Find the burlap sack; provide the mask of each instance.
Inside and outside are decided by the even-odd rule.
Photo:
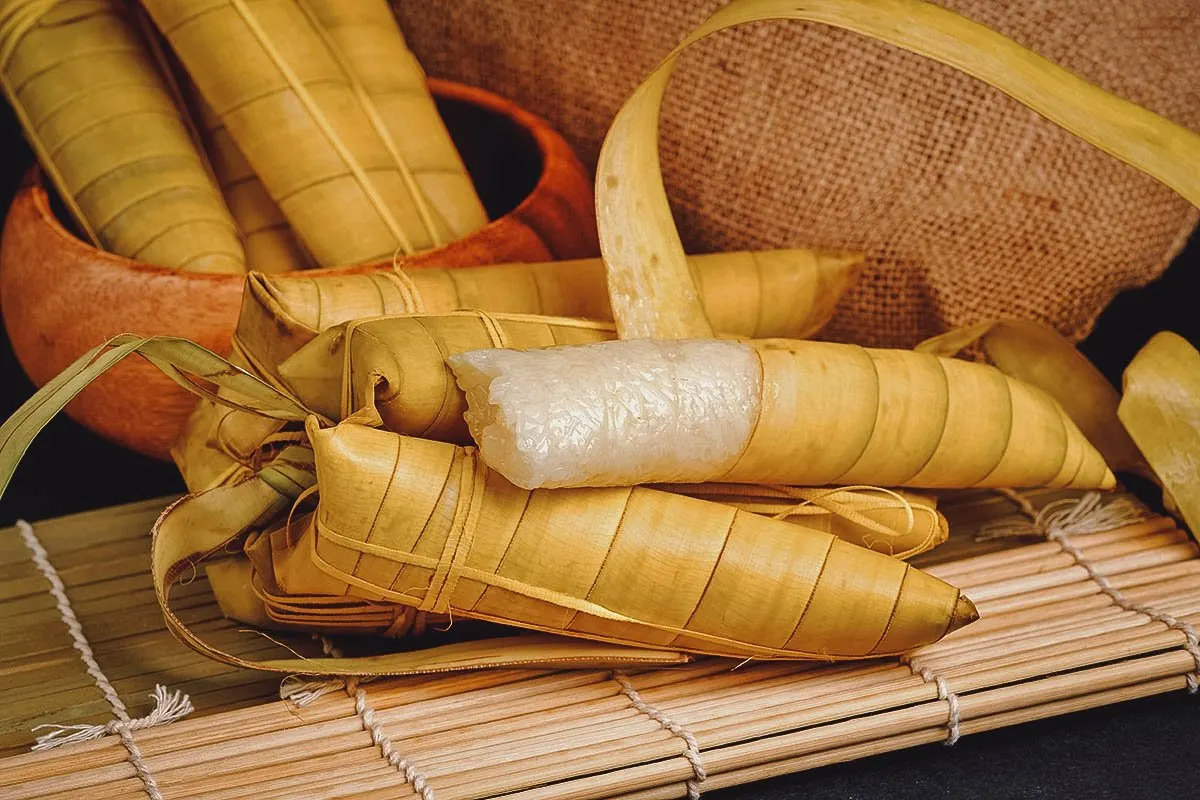
[[[779,21],[719,34],[684,56],[665,105],[661,135],[664,174],[685,244],[691,252],[804,245],[865,249],[872,264],[826,334],[867,344],[908,345],[950,327],[1006,314],[1046,321],[1074,340],[1084,337],[1101,310],[1120,289],[1144,284],[1159,274],[1197,221],[1196,212],[1173,193],[1069,135],[993,89],[928,60],[825,26]],[[395,8],[413,49],[429,72],[495,90],[551,120],[593,166],[610,118],[637,83],[672,46],[722,2],[715,0],[400,0]],[[1000,31],[1093,81],[1195,130],[1200,127],[1200,0],[942,0],[944,4]]]

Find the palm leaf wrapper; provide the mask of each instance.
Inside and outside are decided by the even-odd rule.
[[[977,619],[975,606],[961,591],[904,561],[946,539],[946,526],[928,490],[1022,487],[1112,488],[1114,469],[1156,476],[1185,518],[1196,524],[1195,414],[1200,357],[1178,338],[1160,337],[1131,365],[1122,399],[1067,342],[1030,322],[996,321],[933,339],[912,352],[804,340],[825,322],[862,261],[856,254],[800,250],[685,256],[661,182],[656,143],[658,110],[677,55],[686,47],[729,26],[766,19],[801,19],[846,28],[943,62],[979,78],[1197,203],[1200,199],[1200,137],[1086,82],[984,27],[920,0],[819,0],[804,4],[735,0],[694,31],[636,90],[614,119],[596,173],[603,260],[313,278],[251,274],[230,360],[178,339],[122,336],[87,354],[16,413],[0,430],[0,476],[4,483],[39,429],[93,378],[128,354],[139,353],[203,398],[174,454],[193,491],[160,518],[153,539],[153,577],[169,627],[193,648],[230,663],[289,673],[375,675],[512,665],[674,664],[698,654],[743,659],[858,659],[909,652]],[[203,16],[186,4],[155,1],[146,6],[308,251],[321,264],[385,257],[398,249],[428,247],[478,221],[436,213],[421,200],[419,160],[384,117],[361,112],[363,96],[391,91],[380,75],[349,86],[322,78],[342,65],[315,61],[308,76],[288,71],[288,47],[318,49],[313,29],[349,41],[355,19],[333,20],[334,4],[303,2],[287,13],[270,3],[212,2]],[[365,656],[247,662],[207,644],[170,610],[170,586],[203,564],[226,614],[266,628],[411,638],[436,623],[470,619],[520,630],[451,644],[405,644]],[[312,115],[317,154],[362,147],[342,168],[302,178],[295,164],[277,165],[266,137],[275,103],[307,100],[320,90],[344,93],[345,120]],[[276,90],[260,103],[216,74],[229,43],[260,53],[261,83]],[[314,224],[332,202],[363,208],[353,237]],[[974,343],[991,363],[972,363],[950,357]]]

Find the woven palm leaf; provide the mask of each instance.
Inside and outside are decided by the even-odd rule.
[[[974,606],[954,588],[895,559],[851,545],[825,533],[743,512],[734,508],[644,488],[523,491],[486,467],[471,450],[350,424],[322,430],[309,423],[321,500],[311,518],[289,537],[288,560],[275,559],[276,583],[291,592],[386,601],[422,610],[605,641],[746,658],[857,658],[903,652],[936,639],[975,618]]]
[[[446,356],[485,346],[535,347],[609,339],[616,334],[611,324],[564,318],[465,311],[431,315],[404,315],[351,322],[329,329],[278,368],[278,386],[303,406],[332,420],[343,419],[367,407],[384,427],[399,433],[462,444],[471,442],[463,416],[468,405],[445,362]],[[842,490],[835,492],[716,484],[682,488],[683,493],[723,501],[756,513],[779,514],[869,548],[905,557],[931,548],[945,539],[946,528],[932,499],[889,492]],[[246,478],[261,464],[272,441],[292,441],[297,434],[280,433],[285,423],[202,400],[174,451],[175,459],[193,492]]]
[[[224,641],[207,639],[207,626],[192,625],[183,608],[178,615],[169,602],[173,586],[204,564],[222,610],[233,618],[270,628],[327,632],[414,634],[439,616],[350,597],[285,591],[275,580],[271,562],[291,564],[286,577],[305,578],[287,535],[286,513],[292,498],[313,482],[311,452],[304,448],[288,448],[256,474],[240,482],[181,499],[166,510],[155,523],[151,543],[152,574],[157,598],[167,628],[186,644],[210,658],[240,667],[291,674],[380,675],[421,674],[493,667],[550,668],[629,667],[683,663],[688,658],[677,651],[633,647],[534,633],[498,638],[487,637],[434,646],[417,643],[358,656],[272,658],[232,652]],[[281,538],[271,534],[266,551],[255,545],[262,540],[258,532],[278,518],[284,532],[278,551],[272,541]],[[385,631],[371,628],[382,624],[381,609],[390,623]],[[254,567],[266,557],[267,572],[258,573]],[[250,542],[243,555],[235,555],[242,541]]]
[[[749,342],[628,340],[527,351],[490,349],[448,357],[468,400],[467,422],[485,460],[516,483],[525,487],[716,481],[805,485],[854,484],[940,488],[1035,486],[1109,488],[1115,482],[1102,457],[1050,396],[989,366],[902,350],[865,349],[854,345],[780,340]]]
[[[216,180],[241,235],[249,267],[257,271],[271,273],[302,269],[313,265],[312,260],[290,229],[282,212],[242,154],[221,121],[197,92],[192,92],[190,104]]]
[[[1123,393],[1118,410],[1120,420],[1150,464],[1163,490],[1164,504],[1195,532],[1200,528],[1200,353],[1186,338],[1165,330],[1157,334],[1141,349],[1123,373]]]
[[[1152,473],[1134,442],[1118,420],[1117,412],[1120,396],[1107,379],[1080,351],[1056,331],[1032,321],[1012,319],[988,322],[951,331],[920,343],[915,349],[941,356],[953,356],[967,347],[978,344],[987,360],[1005,373],[1042,389],[1054,397],[1115,471],[1134,472],[1152,478]]]
[[[356,319],[404,313],[437,313],[466,309],[612,320],[601,259],[447,269],[426,269],[339,276],[249,276],[235,339],[259,372],[269,372],[327,328]],[[742,336],[804,338],[817,332],[830,318],[839,299],[854,282],[863,264],[860,254],[792,249],[689,256],[701,287],[705,309],[722,333]]]
[[[255,471],[264,455],[263,447],[284,428],[283,421],[203,398],[197,404],[171,448],[171,456],[190,492],[197,492],[242,479]],[[231,365],[247,370],[251,369],[235,347],[229,358]]]
[[[424,72],[407,45],[386,0],[301,0],[301,4],[318,20],[371,101],[399,157],[398,162],[411,172],[411,178],[428,204],[421,209],[433,231],[435,245],[462,239],[488,222],[487,214],[426,86]]]
[[[388,314],[451,312],[459,308],[484,308],[495,312],[543,313],[600,319],[610,318],[602,260],[587,259],[539,264],[507,264],[446,270],[432,269],[339,276],[268,276],[250,273],[233,342],[236,361],[282,389],[277,367],[321,332],[349,320]],[[692,257],[704,288],[708,312],[726,330],[744,336],[809,336],[825,324],[863,265],[858,254],[787,249],[783,251],[720,253]],[[201,401],[171,452],[190,490],[196,492],[245,475],[245,468],[263,439],[279,427],[229,408],[216,408]]]
[[[541,313],[603,319],[610,318],[602,261],[590,259],[539,264],[511,264],[450,270],[432,269],[339,276],[269,276],[252,273],[248,278],[233,348],[236,362],[282,389],[278,366],[329,327],[359,318],[416,312],[439,313],[464,308],[480,308],[498,312]],[[830,318],[839,298],[855,279],[863,263],[857,254],[803,250],[785,250],[693,256],[709,315],[732,334],[801,337],[813,334]],[[214,407],[201,400],[171,452],[192,492],[242,477],[262,440],[279,429],[279,425],[227,408]]]
[[[280,383],[306,407],[331,419],[343,419],[366,406],[375,409],[387,429],[403,434],[463,444],[472,442],[464,418],[467,402],[446,362],[447,356],[488,347],[534,348],[612,340],[616,334],[613,324],[569,318],[467,311],[446,313],[391,316],[349,322],[327,330],[279,366]]]
[[[118,254],[157,265],[201,272],[238,273],[244,271],[244,256],[232,220],[198,152],[182,116],[128,5],[114,0],[6,0],[0,4],[0,73],[5,93],[41,163],[84,232],[97,245]]]
[[[819,489],[799,487],[720,483],[660,484],[653,487],[728,505],[742,510],[828,532],[846,541],[903,559],[925,552],[946,541],[949,535],[949,524],[937,508],[937,497],[907,491],[871,490],[864,488]]]
[[[144,5],[204,97],[317,263],[326,266],[377,260],[434,246],[439,239],[428,225],[428,202],[412,183],[412,168],[402,163],[368,96],[325,30],[305,5],[281,0],[146,0]]]
[[[297,630],[321,634],[349,634],[400,637],[420,637],[430,626],[447,626],[451,620],[446,616],[421,612],[411,607],[366,601],[357,598],[316,595],[289,594],[275,583],[272,540],[280,536],[278,530],[253,534],[247,541],[244,555],[218,559],[206,563],[205,568],[214,595],[225,617],[268,629]]]

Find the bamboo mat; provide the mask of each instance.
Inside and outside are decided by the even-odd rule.
[[[72,646],[43,579],[14,531],[0,531],[0,628],[4,645],[0,675],[0,799],[87,796],[188,798],[486,798],[578,800],[614,797],[663,800],[1150,695],[1187,689],[1198,668],[1192,624],[1200,620],[1200,562],[1194,542],[1169,519],[1156,518],[1104,532],[1071,531],[1065,542],[1027,538],[974,541],[983,524],[1023,518],[1012,500],[991,494],[963,494],[942,503],[954,531],[950,542],[922,559],[922,566],[967,590],[980,607],[982,620],[915,654],[909,663],[878,661],[854,664],[734,663],[712,659],[677,668],[617,675],[603,670],[546,672],[510,670],[320,686],[323,695],[307,706],[277,700],[280,680],[210,662],[175,642],[162,628],[148,578],[147,531],[166,501],[151,501],[38,523],[35,529],[61,576],[96,658],[135,718],[151,710],[147,695],[157,682],[189,693],[197,711],[183,721],[135,732],[141,777],[119,736],[18,756],[33,740],[32,726],[44,723],[108,722],[112,714]],[[190,625],[245,652],[268,658],[283,649],[221,618],[202,575],[183,588],[179,606]],[[1034,507],[1062,498],[1065,493],[1025,494]]]
[[[278,698],[278,679],[211,661],[177,642],[163,625],[150,580],[149,530],[171,497],[76,514],[35,524],[36,532],[65,585],[73,607],[103,669],[135,718],[151,711],[150,693],[157,682],[188,693],[199,714],[247,706]],[[38,571],[15,528],[0,530],[0,680],[0,758],[27,751],[34,740],[33,727],[40,724],[104,723],[111,719],[110,709],[76,652],[43,576]],[[176,591],[181,592],[178,606],[191,626],[218,640],[252,639],[237,633],[238,625],[222,618],[203,574]],[[247,642],[267,657],[288,656],[287,651],[258,636]]]

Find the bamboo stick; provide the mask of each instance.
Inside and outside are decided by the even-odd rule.
[[[406,734],[403,740],[397,740],[402,747],[411,747],[413,743],[421,743],[423,747],[428,747],[430,740],[423,731],[412,728],[410,722],[389,720],[385,723],[390,727],[395,726]],[[482,728],[476,727],[462,730],[464,734],[476,739],[481,738],[485,735]],[[510,720],[518,720],[527,725],[531,721],[526,714],[521,714],[517,717],[509,717]],[[697,687],[691,682],[687,682],[684,686],[695,691],[702,691],[703,687]],[[615,694],[617,690],[616,683],[609,682],[611,692]],[[587,716],[587,709],[579,707],[577,713]],[[417,721],[429,719],[427,715],[416,717]],[[582,721],[590,724],[594,720],[586,719]],[[287,751],[296,756],[297,751],[293,750]],[[447,747],[455,740],[447,740]],[[538,721],[545,722],[544,718],[538,717]],[[627,711],[628,703],[624,703]],[[486,723],[490,726],[495,723]],[[678,685],[674,683],[669,685]],[[539,739],[541,734],[539,730]]]
[[[138,734],[139,745],[146,754],[169,753],[197,746],[289,730],[315,721],[334,719],[347,713],[351,707],[348,700],[344,697],[323,698],[312,706],[301,709],[292,708],[281,703],[271,703],[261,707],[226,713],[215,717],[189,718],[167,728],[147,730]],[[105,769],[124,760],[126,755],[119,742],[111,738],[78,745],[73,750],[73,763],[80,773]],[[29,780],[45,756],[35,753],[10,759],[6,763],[7,770],[0,772],[0,786]],[[514,680],[510,674],[498,672],[487,676],[494,681]],[[457,684],[451,681],[449,686],[429,687],[435,691],[453,692]],[[182,740],[176,738],[181,733],[185,734]]]
[[[1061,547],[1055,542],[1043,542],[983,555],[965,558],[942,564],[929,565],[926,570],[946,580],[956,579],[965,574],[987,571],[995,567],[1019,562],[1045,554],[1053,554],[1061,551]],[[1099,533],[1094,533],[1072,538],[1076,544],[1085,545],[1098,544],[1121,540],[1134,536],[1155,533],[1175,528],[1176,524],[1169,518],[1160,517]]]
[[[1059,570],[1049,578],[1028,579],[1023,581],[1024,593],[985,602],[987,614],[997,614],[1004,611],[1036,607],[1050,601],[1074,598],[1099,593],[1100,589],[1093,583],[1082,579],[1085,573],[1082,567],[1064,570]],[[1196,567],[1185,564],[1195,555],[1195,546],[1186,544],[1162,549],[1158,552],[1140,553],[1126,559],[1122,563],[1107,565],[1112,571],[1108,573],[1112,584],[1119,589],[1125,589],[1152,581],[1164,574],[1178,574],[1194,571]],[[1180,568],[1173,573],[1167,572],[1168,568]],[[1048,587],[1034,591],[1039,585]]]
[[[63,519],[38,524],[39,531],[50,531],[44,542],[48,554],[56,558],[66,554],[88,550],[92,547],[122,542],[126,547],[134,548],[143,543],[147,534],[145,522],[152,522],[166,504],[162,498],[132,505],[137,507],[128,513],[115,513],[110,517],[98,512],[86,512]],[[13,528],[4,528],[0,541],[0,569],[28,568],[31,554]],[[91,526],[95,540],[85,541],[83,536],[72,535]],[[134,524],[124,524],[130,517],[134,520]],[[117,507],[118,512],[126,507]]]
[[[1130,642],[1148,634],[1145,630],[1162,624],[1151,622],[1145,615],[1135,612],[1123,612],[1115,618],[1104,621],[1091,620],[1065,629],[1003,642],[1004,659],[992,662],[992,666],[1008,663],[1015,663],[1020,657],[1026,657],[1039,651],[1050,652],[1066,646],[1071,646],[1094,641],[1097,636],[1110,636],[1115,640]],[[947,673],[960,669],[968,668],[978,662],[978,652],[967,651],[955,653],[922,653],[920,660],[921,666],[928,666],[936,672]],[[1155,607],[1182,617],[1200,613],[1200,605],[1194,600],[1190,602],[1162,603]]]
[[[1023,718],[1036,718],[1040,715],[1047,715],[1051,712],[1061,712],[1068,709],[1061,707],[1069,705],[1071,709],[1088,708],[1088,699],[1097,698],[1095,703],[1113,702],[1121,697],[1136,696],[1133,692],[1169,691],[1182,687],[1183,681],[1179,677],[1135,686],[1118,691],[1117,697],[1111,697],[1114,692],[1094,693],[1083,697],[1066,700],[1059,700],[1050,706],[1034,706],[1031,710],[1019,712]],[[929,728],[928,741],[935,741],[944,737],[944,728]],[[788,764],[788,772],[796,767],[796,759],[791,759],[786,762],[775,762],[775,764]],[[872,747],[858,749],[859,757],[876,751]],[[713,780],[706,784],[706,788],[717,788],[726,784]],[[986,729],[986,721],[980,721],[979,727],[971,727],[971,732],[981,729]],[[684,777],[690,777],[690,771],[679,775],[678,780],[682,781]],[[444,796],[461,796],[456,793],[449,793]],[[822,752],[831,753],[839,752],[837,747],[835,750]],[[639,794],[633,796],[660,796],[650,794],[644,795]],[[1014,715],[1003,715],[1009,717]]]
[[[358,777],[386,777],[397,778],[396,770],[383,762],[374,748],[362,747],[370,741],[360,729],[352,738],[352,747],[343,747],[334,741],[318,756],[284,760],[277,764],[268,777],[259,770],[255,772],[218,774],[187,786],[171,789],[169,796],[173,798],[202,797],[206,800],[231,800],[249,795],[265,798],[275,796],[295,796],[300,792],[306,797],[317,797],[320,776],[344,785],[347,780],[346,771]]]
[[[1045,636],[1072,631],[1094,624],[1112,624],[1131,618],[1145,618],[1137,612],[1124,610],[1110,602],[1105,605],[1082,613],[1065,621],[1059,619],[1036,625],[1023,626],[1024,630],[999,630],[989,636],[972,637],[948,641],[945,647],[924,647],[917,656],[922,664],[928,663],[926,659],[933,654],[942,656],[966,654],[976,658],[980,647],[1002,648],[1010,644],[1018,644],[1033,636]],[[1149,603],[1165,606],[1179,601],[1175,598],[1150,598]],[[1193,600],[1190,594],[1186,599]]]
[[[1183,654],[1175,653],[1167,654],[1169,656],[1173,656],[1172,663],[1177,665],[1183,663],[1187,660],[1186,658],[1182,661],[1177,657]],[[460,796],[472,796],[466,794],[460,795],[456,792],[447,794],[451,797]],[[1090,681],[1090,685],[1095,685],[1095,681]]]
[[[172,658],[153,661],[146,660],[146,653],[137,654],[137,660],[107,658],[106,673],[112,683],[124,693],[134,696],[153,690],[161,675],[185,664],[190,665],[188,681],[206,680],[210,682],[218,676],[236,674],[230,667],[216,663],[205,664],[188,664],[193,660],[181,648],[171,648]],[[6,686],[0,696],[0,704],[10,716],[15,716],[17,711],[32,700],[29,696],[30,689],[36,686],[38,711],[50,704],[80,712],[82,701],[74,702],[63,696],[64,691],[95,697],[94,684],[90,676],[76,675],[45,680],[46,670],[30,670],[30,680],[24,681],[11,680],[13,674],[5,672]],[[241,649],[241,654],[247,657],[269,658],[277,654],[277,648],[272,645]],[[167,640],[160,638],[155,643],[154,651],[163,650]],[[38,674],[44,676],[41,684],[31,679]],[[150,670],[143,673],[134,670]]]
[[[1075,565],[1075,559],[1068,553],[1064,552],[1055,544],[1057,552],[1052,552],[1029,559],[1002,565],[992,565],[981,571],[961,571],[956,573],[955,580],[961,583],[970,582],[974,590],[983,598],[986,586],[1009,579],[1028,575],[1031,571],[1042,572],[1068,568]],[[1126,537],[1106,542],[1082,541],[1076,544],[1086,551],[1091,561],[1103,561],[1152,547],[1183,544],[1191,540],[1188,534],[1178,529],[1169,528],[1141,537]]]
[[[1029,607],[1025,603],[1015,610],[989,614],[983,618],[985,622],[978,629],[947,640],[946,648],[960,647],[964,643],[977,641],[996,636],[1008,636],[1037,630],[1036,623],[1051,614],[1059,615],[1053,619],[1069,620],[1092,609],[1116,608],[1111,598],[1096,591],[1075,592],[1067,599]],[[1196,581],[1190,574],[1183,577],[1150,585],[1143,589],[1126,589],[1131,599],[1147,600],[1152,603],[1163,600],[1171,591],[1177,592],[1182,588],[1189,595]],[[1070,586],[1085,590],[1095,588],[1088,581],[1081,581]],[[1131,580],[1140,581],[1140,575],[1158,568],[1132,573],[1125,577]],[[930,646],[917,652],[939,652],[944,648],[937,646]],[[1184,562],[1171,567],[1187,566],[1188,562]]]
[[[926,728],[937,730],[938,736],[931,741],[945,738],[946,704],[937,701],[891,712],[717,749],[705,752],[705,764],[713,773],[755,766],[853,744],[861,744]],[[1035,709],[1038,702],[1053,702],[1058,692],[1086,693],[1090,688],[1130,686],[1130,676],[1177,674],[1190,659],[1186,654],[1172,653],[1170,660],[1151,664],[1122,665],[1036,681],[1031,684],[995,689],[973,696],[960,697],[964,719],[989,713],[1011,713],[1010,709]],[[691,777],[691,767],[685,762],[661,761],[511,795],[512,800],[540,800],[544,798],[561,798],[565,800],[592,800],[630,791],[657,779],[664,773],[678,782]],[[445,792],[451,798],[470,797],[470,793]],[[1183,681],[1177,679],[1172,685],[1180,686]]]
[[[916,746],[943,741],[946,735],[943,728],[930,728],[901,735],[844,747],[838,747],[815,754],[786,759],[720,773],[712,776],[704,784],[705,790],[715,790]],[[963,728],[972,733],[978,733],[1012,725],[1183,689],[1185,684],[1181,677],[1171,677],[1054,702],[1006,714],[998,714],[964,723]],[[679,770],[681,776],[679,785],[664,785],[620,795],[618,800],[671,800],[687,796],[681,780],[690,777],[690,768]]]
[[[745,730],[741,733],[747,736],[753,736],[760,735],[764,732],[760,730]],[[1181,635],[1176,634],[1176,639],[1182,638]],[[593,764],[594,767],[598,765]]]

